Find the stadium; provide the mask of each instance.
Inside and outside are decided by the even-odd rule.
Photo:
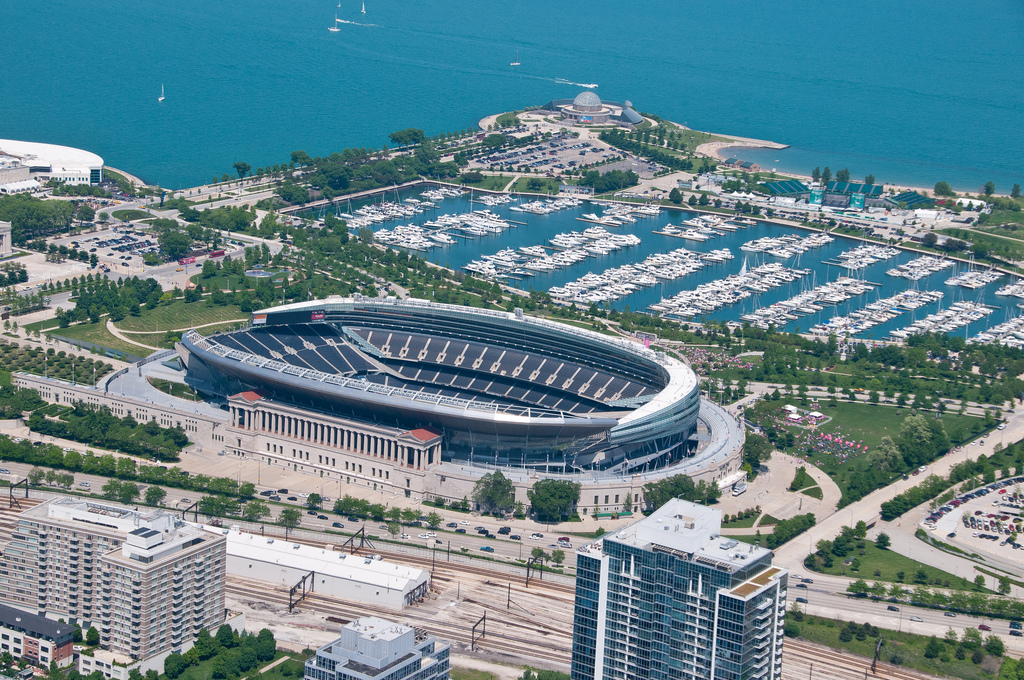
[[[187,382],[202,392],[225,398],[245,393],[327,416],[441,437],[441,461],[565,473],[603,471],[621,474],[659,469],[692,458],[708,435],[697,433],[701,405],[696,374],[684,363],[630,341],[512,312],[491,311],[413,300],[355,296],[291,304],[255,312],[247,329],[204,337],[194,330],[184,334],[179,351],[187,367]]]

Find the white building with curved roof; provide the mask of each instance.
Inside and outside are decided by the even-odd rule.
[[[34,180],[41,184],[53,179],[58,180],[70,185],[90,184],[95,185],[102,181],[103,158],[95,154],[84,150],[59,145],[4,139],[0,139],[0,191],[4,185]]]

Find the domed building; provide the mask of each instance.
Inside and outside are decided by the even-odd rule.
[[[615,124],[631,128],[644,120],[633,108],[630,102],[621,103],[601,100],[595,92],[587,90],[578,94],[573,100],[565,99],[553,100],[542,108],[560,115],[562,119],[568,121],[573,125],[602,125]]]

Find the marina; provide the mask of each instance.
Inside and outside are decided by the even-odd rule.
[[[972,265],[968,270],[960,274],[947,279],[946,285],[955,286],[971,289],[976,289],[981,288],[1001,278],[1003,274],[993,269],[983,271],[975,270]]]
[[[995,308],[980,303],[963,301],[954,303],[947,309],[938,311],[901,329],[890,331],[890,338],[902,340],[912,335],[917,335],[927,333],[952,333],[975,322],[979,321],[994,312]]]
[[[888,298],[877,300],[850,314],[831,317],[828,321],[811,327],[811,333],[819,335],[856,336],[862,334],[879,325],[888,323],[902,314],[916,310],[924,306],[936,303],[944,297],[944,293],[940,291],[924,291],[909,289]]]
[[[827,234],[833,241],[815,248],[813,260],[781,260],[766,252],[742,248],[751,242],[767,238],[793,243],[824,233],[727,215],[702,215],[698,227],[691,222],[699,216],[683,208],[612,204],[567,196],[579,204],[552,209],[555,199],[532,195],[504,196],[493,206],[485,204],[481,193],[448,186],[427,188],[421,185],[388,192],[390,203],[424,210],[391,222],[373,223],[367,227],[389,239],[398,231],[399,240],[385,245],[413,252],[436,264],[523,290],[556,291],[592,272],[596,275],[628,265],[659,264],[666,268],[653,285],[635,285],[606,296],[597,306],[662,313],[651,307],[709,283],[711,291],[729,277],[752,271],[764,264],[793,262],[795,269],[809,268],[812,273],[767,290],[740,294],[735,302],[718,305],[712,310],[697,308],[700,316],[742,323],[742,317],[846,276],[874,284],[873,291],[833,305],[820,305],[822,310],[777,321],[779,329],[824,332],[835,317],[834,330],[856,336],[881,338],[958,300],[969,290],[970,300],[1017,313],[1016,303],[1023,300],[1011,294],[996,295],[1001,286],[994,282],[973,290],[947,283],[956,260],[860,242],[842,235]],[[602,254],[572,252],[596,241],[578,238],[591,227],[615,236],[635,236],[641,242]],[[865,294],[882,301],[903,295],[904,301],[920,301],[923,305],[908,313],[894,301],[879,314],[864,304]],[[616,226],[580,222],[576,219],[588,213],[600,218],[626,212],[635,219]],[[994,316],[988,315],[955,331],[966,338],[986,331]],[[704,240],[680,239],[673,231],[699,230],[702,226],[717,232]],[[382,202],[377,198],[342,203],[339,210],[356,217],[358,208]],[[590,305],[584,294],[568,290],[554,300]],[[857,262],[860,268],[849,268],[846,261],[870,256],[873,262]],[[695,262],[698,256],[705,265],[689,271],[683,264]],[[477,271],[465,268],[475,262],[494,266]],[[650,271],[640,270],[636,280],[647,282]],[[886,274],[892,270],[911,273],[914,278]],[[423,250],[402,248],[402,238]],[[318,211],[309,211],[303,216],[316,220]],[[534,203],[535,212],[516,209]],[[672,260],[688,252],[682,263]],[[496,256],[508,263],[493,264]],[[968,262],[956,265],[966,270]],[[410,226],[422,229],[396,229]]]
[[[899,277],[914,281],[918,281],[932,274],[954,266],[956,262],[948,258],[925,255],[886,271],[887,276]]]
[[[757,309],[752,313],[741,316],[741,320],[747,321],[755,326],[766,329],[770,326],[780,327],[803,316],[815,314],[826,308],[840,304],[852,298],[866,293],[874,289],[874,285],[861,280],[848,277],[841,277],[832,282],[821,285],[785,300]]]
[[[810,274],[811,270],[798,270],[787,268],[778,263],[768,263],[747,271],[745,264],[740,273],[723,279],[703,284],[692,290],[684,291],[650,306],[651,310],[666,318],[687,319],[733,305],[752,296],[778,288]]]

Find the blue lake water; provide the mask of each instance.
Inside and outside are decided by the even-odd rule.
[[[977,8],[946,0],[914,0],[875,4],[740,0],[697,5],[668,0],[643,3],[557,3],[529,0],[512,4],[440,0],[423,3],[369,0],[363,16],[359,0],[294,0],[159,1],[155,0],[53,1],[45,3],[4,2],[0,59],[1,137],[65,144],[95,151],[111,164],[173,189],[205,182],[242,159],[255,167],[284,161],[294,149],[320,156],[350,146],[380,148],[393,130],[414,126],[433,134],[469,127],[487,114],[575,95],[581,88],[570,83],[597,83],[602,98],[633,101],[636,106],[697,128],[793,144],[792,150],[743,153],[767,167],[808,173],[814,166],[848,167],[856,178],[872,172],[878,182],[930,185],[940,179],[973,191],[991,178],[1002,192],[1023,179],[1024,137],[1019,134],[1020,111],[1024,111],[1024,8],[1018,0],[990,0]],[[346,22],[339,33],[327,32],[336,15]],[[518,48],[521,67],[509,67]],[[163,83],[167,100],[156,102]]]
[[[759,237],[793,234],[803,237],[815,232],[763,222],[702,242],[652,233],[669,224],[678,225],[695,214],[684,210],[667,209],[660,216],[641,219],[618,228],[608,227],[609,232],[635,234],[641,238],[641,245],[583,261],[563,269],[507,282],[523,289],[545,290],[577,279],[588,272],[601,273],[607,269],[644,260],[648,255],[683,248],[700,253],[728,247],[736,258],[725,263],[709,265],[697,273],[635,292],[608,305],[621,309],[648,311],[648,306],[684,290],[740,272],[745,258],[749,269],[763,262],[780,262],[789,268],[812,269],[812,275],[706,315],[710,318],[738,321],[741,316],[842,276],[854,276],[879,285],[872,291],[788,324],[785,329],[806,331],[836,315],[847,315],[880,298],[886,298],[909,288],[944,291],[942,300],[904,314],[861,335],[883,340],[891,332],[959,301],[979,302],[998,308],[994,313],[953,333],[967,338],[1019,314],[1018,298],[995,296],[995,290],[1009,282],[1006,276],[976,291],[945,284],[946,280],[965,269],[964,265],[940,271],[916,282],[886,275],[886,271],[919,256],[908,252],[852,273],[834,263],[838,255],[863,243],[837,234],[833,243],[785,260],[763,254],[740,251],[740,246]],[[437,208],[412,218],[374,225],[374,231],[406,223],[422,224],[442,214],[488,209],[502,218],[523,223],[499,234],[459,239],[457,244],[419,253],[430,261],[459,271],[472,260],[509,248],[545,244],[559,232],[582,231],[592,224],[575,219],[586,213],[603,211],[586,202],[579,207],[544,215],[509,210],[513,204],[488,207],[466,196],[443,200]],[[422,189],[410,189],[396,194],[401,200],[418,196]],[[353,202],[351,209],[357,209],[362,204]],[[346,212],[350,206],[345,204],[339,209]]]

